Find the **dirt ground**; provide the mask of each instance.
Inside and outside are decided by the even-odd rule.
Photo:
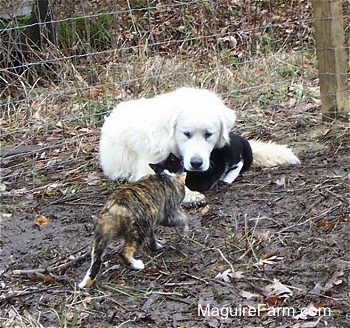
[[[98,211],[115,185],[102,176],[97,162],[98,130],[80,130],[79,152],[64,140],[70,136],[61,135],[62,143],[58,147],[57,140],[46,138],[45,146],[26,145],[9,152],[11,147],[2,150],[2,174],[0,300],[0,323],[4,327],[237,327],[346,327],[349,323],[349,166],[349,131],[342,122],[322,123],[319,116],[301,118],[285,118],[282,125],[270,130],[261,126],[250,132],[243,128],[250,135],[292,145],[302,161],[302,165],[269,169],[254,167],[232,185],[222,185],[206,194],[208,203],[205,207],[188,210],[190,225],[189,235],[183,238],[170,228],[159,228],[158,237],[166,246],[157,254],[144,247],[137,255],[145,261],[146,269],[140,272],[130,271],[118,257],[119,244],[110,245],[102,272],[95,286],[89,290],[78,290],[77,285],[89,266],[88,250],[91,244],[94,222]],[[273,113],[274,120],[278,122],[278,113]]]

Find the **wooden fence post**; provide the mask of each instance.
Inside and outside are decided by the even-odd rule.
[[[345,45],[345,36],[343,22],[341,0],[312,0],[315,22],[315,34],[316,48],[319,66],[318,68],[322,108],[322,114],[323,120],[333,120],[340,116],[345,116],[349,110],[349,92],[347,72],[347,59]]]

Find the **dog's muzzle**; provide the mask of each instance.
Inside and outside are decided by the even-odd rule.
[[[195,156],[190,159],[190,164],[193,169],[193,171],[202,171],[201,166],[202,168],[203,162],[202,158],[198,157],[199,156]]]

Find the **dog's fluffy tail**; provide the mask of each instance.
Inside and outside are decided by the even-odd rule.
[[[265,142],[254,140],[249,140],[253,153],[253,165],[264,167],[268,167],[288,165],[293,164],[300,164],[300,160],[298,158],[293,152],[292,150],[285,145],[276,144],[272,142]]]

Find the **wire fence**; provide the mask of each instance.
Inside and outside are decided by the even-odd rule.
[[[228,69],[236,69],[255,61],[264,53],[290,49],[299,51],[305,47],[313,47],[311,6],[304,1],[292,1],[278,12],[271,1],[254,1],[246,3],[242,1],[191,1],[183,2],[163,1],[127,1],[123,4],[98,2],[76,5],[73,12],[67,8],[66,3],[54,2],[45,9],[45,17],[41,17],[41,22],[30,23],[34,18],[30,16],[26,21],[20,18],[2,19],[0,33],[2,37],[1,50],[1,93],[2,105],[11,105],[37,97],[33,88],[54,86],[61,87],[87,89],[91,86],[100,86],[117,85],[124,89],[133,89],[134,83],[147,81],[154,82],[155,76],[133,76],[127,71],[133,66],[151,65],[153,69],[157,65],[166,65],[166,61],[196,61],[196,67],[182,69],[180,74],[199,74],[206,70],[210,73],[216,64]],[[170,75],[177,72],[156,72],[162,75]],[[159,92],[159,86],[155,86],[153,92]],[[283,13],[292,13],[291,18]],[[133,94],[143,90],[132,90]],[[202,82],[199,77],[197,84]]]
[[[78,152],[96,151],[97,132],[105,114],[119,101],[127,99],[153,95],[185,85],[209,88],[221,94],[232,108],[244,114],[269,108],[286,108],[290,115],[304,114],[320,107],[317,65],[314,36],[314,21],[311,1],[306,0],[276,1],[263,0],[181,1],[130,0],[126,1],[40,1],[34,0],[8,1],[0,0],[2,8],[0,16],[0,105],[2,126],[1,145],[8,147],[38,144],[45,149],[70,149],[77,145]],[[346,38],[345,49],[349,52],[350,16],[349,1],[343,1],[342,16]],[[40,171],[40,165],[37,161],[33,165],[34,171]],[[71,163],[71,158],[67,158],[67,163]]]

